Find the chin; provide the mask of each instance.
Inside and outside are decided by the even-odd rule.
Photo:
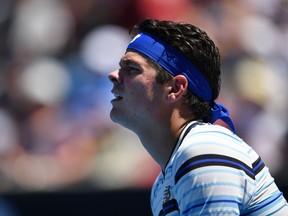
[[[112,109],[110,113],[110,119],[114,122],[119,124],[123,126],[123,117],[122,119],[118,113],[116,113],[116,111]]]
[[[113,122],[118,123],[117,118],[114,112],[113,113],[113,108],[110,112],[110,118]]]
[[[118,115],[117,115],[111,111],[110,113],[110,117],[112,121],[120,125],[125,128],[133,131],[133,127],[131,126],[132,125],[127,122],[129,121],[126,121]]]

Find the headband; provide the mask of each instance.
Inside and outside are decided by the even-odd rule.
[[[188,89],[203,100],[210,103],[212,105],[211,112],[211,117],[210,122],[213,123],[219,119],[223,120],[235,133],[235,128],[230,118],[228,109],[221,104],[213,101],[212,96],[212,91],[209,84],[205,78],[193,64],[190,60],[179,51],[167,43],[156,38],[155,37],[142,32],[134,37],[132,41],[128,44],[127,50],[133,50],[141,53],[153,60],[169,72],[172,76],[183,75],[185,76],[188,82]]]

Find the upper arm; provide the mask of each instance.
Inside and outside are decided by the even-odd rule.
[[[201,214],[208,215],[212,213],[218,215],[226,214],[233,215],[239,215],[244,203],[246,203],[250,200],[252,195],[247,192],[253,187],[254,181],[248,177],[244,170],[236,167],[230,166],[228,161],[212,158],[216,155],[203,155],[199,156],[195,156],[187,160],[179,166],[178,165],[175,174],[175,196],[178,202],[179,208],[182,214],[180,215],[197,215]]]

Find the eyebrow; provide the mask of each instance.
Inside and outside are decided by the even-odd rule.
[[[128,59],[121,59],[119,62],[119,66],[121,67],[131,65],[136,65],[134,66],[139,65],[138,63],[132,60]]]
[[[119,66],[121,66],[121,67],[125,65],[129,64],[130,60],[125,60],[121,59],[119,62]]]

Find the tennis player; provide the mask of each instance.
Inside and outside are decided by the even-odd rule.
[[[113,84],[112,92],[115,96],[112,102],[111,119],[136,133],[144,147],[160,166],[162,170],[155,182],[151,192],[151,207],[154,216],[165,215],[169,216],[184,215],[270,215],[283,216],[288,215],[288,207],[286,201],[274,182],[265,164],[253,149],[238,137],[228,111],[223,105],[215,101],[219,94],[220,88],[220,59],[218,49],[205,32],[190,24],[147,19],[134,26],[130,31],[132,39],[120,61],[120,68],[110,73],[109,78]],[[221,120],[226,123],[228,127],[212,124],[217,120]]]

